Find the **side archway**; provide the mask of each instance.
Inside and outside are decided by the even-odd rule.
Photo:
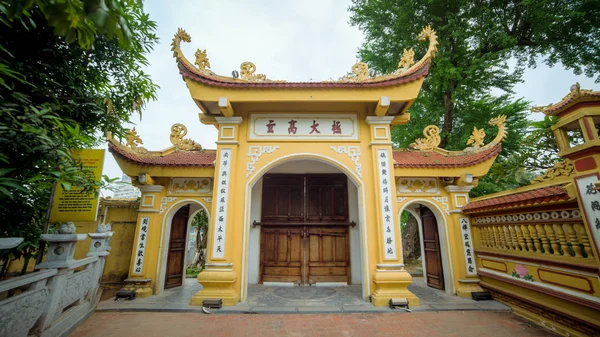
[[[419,238],[421,242],[421,252],[423,267],[423,276],[426,283],[427,283],[427,268],[425,256],[425,248],[423,242],[423,224],[421,214],[417,211],[417,207],[420,206],[428,208],[433,214],[436,220],[439,239],[440,251],[442,266],[442,274],[445,281],[444,284],[444,291],[447,293],[452,294],[456,293],[454,282],[454,275],[451,260],[452,262],[451,250],[449,244],[450,243],[448,233],[448,222],[442,210],[434,203],[426,199],[414,199],[409,201],[400,208],[398,215],[398,223],[400,226],[400,219],[401,215],[405,210],[412,215],[417,221],[419,232]]]
[[[165,283],[165,275],[166,271],[169,247],[169,240],[171,233],[171,227],[174,215],[176,214],[178,210],[187,205],[190,205],[190,214],[186,226],[186,236],[185,243],[189,242],[189,231],[193,216],[202,210],[206,211],[210,224],[210,214],[209,207],[204,203],[198,200],[189,198],[191,199],[184,199],[176,202],[168,208],[163,218],[159,252],[159,261],[155,281],[156,279],[156,294],[160,294],[164,291]],[[185,279],[185,266],[184,264],[183,272],[183,276]],[[184,254],[184,261],[186,261],[186,257]],[[187,249],[185,249],[185,254],[187,254]]]

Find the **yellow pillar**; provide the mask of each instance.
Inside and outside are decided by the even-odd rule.
[[[235,199],[233,193],[236,182],[236,169],[240,164],[236,161],[239,144],[238,139],[239,129],[243,117],[216,117],[219,133],[217,144],[217,155],[215,163],[215,172],[211,223],[209,227],[208,248],[208,258],[205,269],[198,276],[198,281],[204,288],[193,296],[190,302],[191,305],[202,305],[203,299],[222,299],[223,305],[232,306],[239,302],[240,296],[236,283],[239,282],[238,276],[233,267],[232,247],[235,243],[233,239],[235,207],[234,203]]]
[[[377,222],[376,222],[378,237],[377,262],[375,271],[372,275],[375,286],[371,296],[372,303],[376,306],[387,306],[390,299],[407,298],[410,306],[419,306],[419,298],[408,290],[408,286],[412,283],[412,277],[404,268],[401,244],[401,236],[396,216],[398,211],[397,204],[394,199],[396,195],[394,177],[394,165],[390,128],[393,117],[386,117],[369,116],[365,119],[371,130],[371,142],[370,142],[374,172],[376,203]]]
[[[128,284],[123,289],[131,289],[135,290],[138,297],[144,297],[151,296],[157,280],[154,279],[156,272],[162,226],[159,207],[165,191],[164,186],[160,185],[137,185],[142,193],[138,213],[131,259],[128,278],[124,281]],[[143,177],[150,181],[150,177]]]

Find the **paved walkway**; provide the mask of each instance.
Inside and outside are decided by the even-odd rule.
[[[307,313],[377,312],[392,312],[388,307],[375,307],[370,303],[362,300],[362,289],[360,285],[353,285],[342,287],[279,287],[256,285],[248,285],[248,300],[233,307],[224,307],[219,310],[213,310],[213,313],[290,313],[296,312]],[[196,279],[186,279],[185,286],[166,290],[160,295],[137,299],[133,301],[117,301],[109,300],[101,302],[96,311],[170,311],[201,312],[201,307],[189,305],[190,299],[202,286],[197,283]],[[483,301],[479,302],[447,294],[442,291],[427,287],[421,277],[415,277],[409,289],[420,298],[421,303],[420,307],[410,307],[414,311],[511,311],[508,307],[496,301]]]
[[[150,312],[139,313],[127,312],[107,312],[95,313],[72,333],[70,337],[121,337],[142,336],[146,337],[163,336],[193,337],[202,336],[220,337],[225,336],[342,336],[346,337],[357,336],[395,336],[460,337],[557,336],[532,324],[509,312],[467,312],[457,311],[435,312],[415,312],[411,313],[398,311],[390,313],[304,314],[285,315],[251,314],[209,315],[196,313]]]

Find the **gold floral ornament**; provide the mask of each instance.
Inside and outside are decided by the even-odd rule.
[[[183,124],[177,123],[171,127],[170,142],[175,146],[176,150],[187,151],[201,151],[202,149],[201,145],[197,143],[190,139],[186,139],[182,138],[187,134],[187,128]]]
[[[574,171],[574,166],[572,161],[566,158],[564,161],[556,163],[553,168],[548,169],[544,174],[536,177],[529,182],[532,184],[540,183],[545,181],[549,181],[561,177],[567,177],[571,175]]]
[[[135,152],[142,154],[145,154],[149,151],[143,147],[139,146],[139,145],[144,143],[137,133],[135,126],[134,128],[128,131],[126,138],[126,145],[132,149]]]
[[[202,51],[198,49],[195,54],[196,60],[195,58],[195,63],[201,71],[202,70],[208,70],[210,67],[209,58],[208,60],[206,49]]]
[[[429,125],[424,129],[423,133],[425,137],[416,139],[414,143],[410,144],[410,147],[413,149],[425,151],[429,150],[433,150],[434,148],[438,147],[441,141],[440,135],[440,131],[438,127],[434,125]]]
[[[340,79],[341,82],[358,82],[363,81],[369,78],[369,73],[368,64],[363,62],[358,62],[353,65],[351,69],[353,74],[350,74],[345,76]]]
[[[466,144],[467,146],[472,144],[472,148],[476,149],[482,147],[484,144],[485,132],[483,128],[479,129],[478,130],[475,126],[472,134],[468,140]]]
[[[411,49],[404,49],[402,57],[399,62],[398,65],[398,69],[406,69],[408,68],[415,63],[414,58],[415,54],[413,48],[409,48]]]

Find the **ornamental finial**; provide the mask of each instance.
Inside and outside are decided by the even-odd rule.
[[[441,142],[440,131],[438,127],[434,125],[430,125],[425,128],[423,132],[424,138],[419,138],[415,140],[415,143],[410,144],[410,147],[417,150],[425,151],[432,150],[437,147],[438,147]]]
[[[171,128],[170,140],[176,149],[176,150],[187,151],[201,151],[202,149],[201,145],[197,143],[190,139],[184,139],[183,137],[187,134],[187,130],[186,126],[180,123],[175,123]]]
[[[141,138],[137,133],[135,126],[134,128],[128,131],[126,135],[126,145],[132,149],[135,152],[142,154],[145,154],[149,151],[143,147],[139,146],[144,143],[143,142]]]

